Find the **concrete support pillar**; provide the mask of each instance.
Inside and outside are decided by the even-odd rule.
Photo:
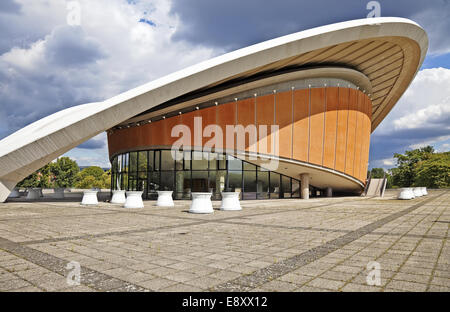
[[[7,198],[13,190],[16,184],[16,182],[4,181],[0,181],[0,203],[3,202],[5,202]]]
[[[332,188],[331,187],[327,187],[326,192],[326,197],[332,197]]]
[[[300,175],[301,179],[301,198],[304,199],[309,199],[309,175],[308,173],[304,173]]]

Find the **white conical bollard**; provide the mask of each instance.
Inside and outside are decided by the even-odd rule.
[[[98,200],[97,195],[98,191],[94,190],[86,190],[83,192],[83,196],[82,200],[81,205],[90,205],[88,206],[98,205]]]
[[[240,206],[239,197],[239,193],[237,192],[222,192],[222,200],[220,210],[229,211],[233,211],[242,210],[242,207]]]
[[[413,192],[411,188],[401,188],[398,194],[398,199],[406,200],[413,199],[415,197]]]
[[[158,195],[157,204],[156,204],[157,206],[166,207],[173,207],[174,205],[173,199],[172,197],[173,191],[157,191]]]
[[[27,197],[25,197],[29,200],[35,200],[40,198],[40,189],[38,188],[29,188],[28,191]]]
[[[18,198],[20,197],[20,193],[18,189],[19,188],[14,188],[13,190],[8,197],[9,198]]]
[[[423,194],[420,187],[415,187],[414,186],[413,191],[415,197],[419,197],[423,196]]]
[[[189,212],[192,213],[213,213],[214,211],[212,205],[211,199],[212,193],[191,192],[192,197],[192,201]]]
[[[144,206],[142,199],[142,191],[127,191],[126,194],[126,200],[124,206],[124,208],[143,208]]]
[[[125,192],[124,190],[114,190],[113,193],[112,197],[110,201],[111,204],[125,204],[126,201]]]

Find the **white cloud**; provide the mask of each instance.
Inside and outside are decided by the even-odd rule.
[[[68,13],[65,1],[53,1],[43,0],[31,1],[19,0],[21,7],[20,13],[2,16],[3,21],[0,26],[7,21],[9,25],[18,25],[16,29],[12,27],[5,28],[5,37],[13,39],[4,41],[10,47],[0,55],[0,97],[2,101],[0,108],[0,120],[5,121],[0,127],[0,138],[32,122],[66,107],[105,99],[142,84],[219,54],[223,51],[185,42],[173,41],[172,36],[179,25],[178,17],[170,13],[171,0],[139,1],[135,4],[122,0],[79,0],[81,7],[81,26],[68,26],[66,17]],[[85,149],[76,149],[72,154],[83,163],[90,161],[103,165],[108,161],[106,148],[96,149],[94,153],[102,153],[102,157],[85,155],[91,153]],[[148,23],[138,22],[144,18]],[[94,150],[97,144],[90,144]]]
[[[442,126],[450,130],[450,126],[447,122],[450,118],[450,69],[442,68],[434,68],[421,70],[394,108],[380,126],[378,132],[391,132],[392,130],[415,129]]]
[[[414,80],[396,105],[379,126],[372,135],[370,157],[371,166],[383,166],[384,160],[390,157],[395,153],[404,153],[405,150],[419,148],[428,145],[439,146],[446,143],[450,138],[450,69],[442,68],[433,68],[419,71]]]

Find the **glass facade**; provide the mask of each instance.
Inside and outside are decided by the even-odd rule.
[[[143,199],[157,199],[157,190],[172,190],[174,199],[190,199],[192,192],[209,192],[213,194],[212,199],[221,199],[220,191],[236,191],[240,192],[241,199],[267,199],[290,198],[300,198],[300,181],[275,172],[268,171],[261,167],[252,164],[229,155],[205,152],[189,151],[180,151],[174,152],[174,158],[171,150],[150,150],[144,151],[131,152],[115,156],[112,162],[112,181],[111,186],[112,190],[121,190],[143,191]]]

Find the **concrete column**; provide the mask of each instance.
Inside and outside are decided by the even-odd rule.
[[[16,184],[17,184],[16,182],[4,181],[0,181],[0,203],[3,202],[5,202],[7,198],[13,190]]]
[[[304,199],[309,199],[309,175],[308,173],[304,173],[300,175],[301,179],[301,198]]]
[[[332,188],[331,187],[327,187],[326,192],[326,197],[332,197]]]

